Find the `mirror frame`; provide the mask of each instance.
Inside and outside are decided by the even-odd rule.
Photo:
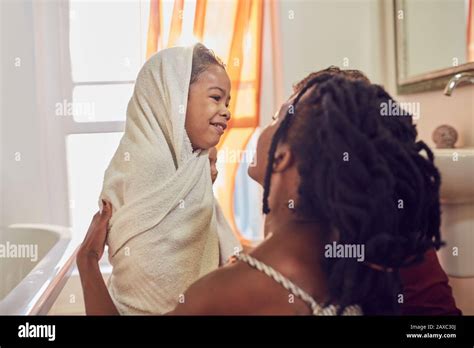
[[[406,78],[401,78],[400,72],[406,69],[406,50],[404,49],[404,45],[406,34],[403,27],[399,24],[397,19],[398,11],[403,10],[405,14],[406,12],[405,0],[393,0],[394,17],[395,47],[395,67],[397,86],[397,93],[401,95],[431,91],[444,89],[451,77],[460,72],[474,72],[474,62],[470,62],[448,68],[433,70],[423,74],[416,75]]]

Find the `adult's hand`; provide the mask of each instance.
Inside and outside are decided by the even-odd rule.
[[[214,147],[213,147],[209,149],[209,158],[211,169],[211,175],[212,183],[214,183],[217,177],[218,173],[217,166],[216,168],[217,156],[217,149]]]
[[[78,263],[85,261],[99,261],[103,256],[108,229],[108,223],[112,215],[112,208],[111,204],[103,200],[103,209],[95,214],[92,220],[84,240],[81,245],[78,252],[77,259]]]

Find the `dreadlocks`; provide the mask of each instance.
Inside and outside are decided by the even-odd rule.
[[[293,105],[294,114],[287,113],[275,133],[270,146],[264,182],[263,211],[267,215],[270,211],[268,202],[274,157],[278,144],[285,141],[295,155],[301,180],[298,190],[298,198],[294,213],[304,218],[315,219],[337,233],[339,243],[364,244],[366,265],[352,258],[323,259],[322,264],[327,276],[330,297],[328,303],[335,300],[340,306],[340,314],[347,305],[360,304],[365,314],[391,314],[399,312],[398,303],[401,288],[398,269],[421,260],[425,251],[433,246],[438,249],[442,244],[440,236],[440,212],[439,199],[440,175],[433,163],[433,154],[427,145],[421,141],[416,141],[417,132],[411,116],[395,117],[381,116],[381,106],[393,100],[383,88],[373,84],[360,72],[355,70],[345,71],[332,67],[310,75],[295,86],[296,96]],[[378,265],[383,269],[394,269],[396,272],[384,272],[367,267],[367,263]],[[421,155],[420,151],[425,151],[426,157]]]

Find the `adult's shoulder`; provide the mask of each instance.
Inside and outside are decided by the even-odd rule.
[[[178,315],[233,315],[256,314],[261,311],[261,307],[264,305],[263,294],[265,287],[261,282],[260,277],[253,272],[248,266],[240,262],[237,262],[220,268],[206,275],[191,285],[183,295],[182,300],[171,314]]]

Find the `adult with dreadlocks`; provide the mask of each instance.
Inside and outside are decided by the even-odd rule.
[[[404,294],[399,269],[421,261],[425,252],[441,246],[439,230],[439,173],[434,165],[431,151],[424,143],[416,140],[416,130],[410,117],[381,117],[381,104],[394,101],[381,87],[359,78],[326,70],[310,76],[297,85],[296,92],[281,108],[271,124],[261,133],[257,147],[257,164],[249,168],[249,175],[264,187],[265,240],[249,254],[237,253],[230,264],[208,274],[190,286],[183,296],[184,300],[169,314],[254,314],[377,315],[401,313],[400,300]],[[101,255],[111,211],[108,203],[91,224],[86,239],[92,255]],[[88,298],[100,296],[107,304],[107,292],[101,276],[95,266],[91,272],[81,274],[85,282],[92,284]],[[341,257],[327,257],[327,247],[336,244],[349,246],[354,245],[363,246],[363,258],[359,259],[346,254]],[[114,313],[113,308],[101,308],[104,314]]]
[[[403,298],[401,298],[401,309],[403,315],[461,315],[462,313],[456,306],[448,278],[441,266],[436,253],[436,248],[428,248],[422,262],[400,269],[400,275],[403,288]],[[411,117],[384,118],[383,124],[399,141],[406,142],[410,147],[415,141],[417,133]],[[302,90],[310,81],[320,75],[341,76],[353,81],[361,81],[370,84],[370,80],[359,70],[341,70],[337,67],[332,66],[324,70],[310,74],[294,86],[295,93]],[[433,195],[433,206],[428,214],[431,214],[427,222],[431,221],[432,225],[429,230],[428,238],[434,238],[438,247],[440,239],[439,233],[440,219],[438,197]],[[432,170],[437,180],[439,180],[437,173]],[[426,145],[420,142],[417,147]],[[427,154],[431,155],[428,149]]]

